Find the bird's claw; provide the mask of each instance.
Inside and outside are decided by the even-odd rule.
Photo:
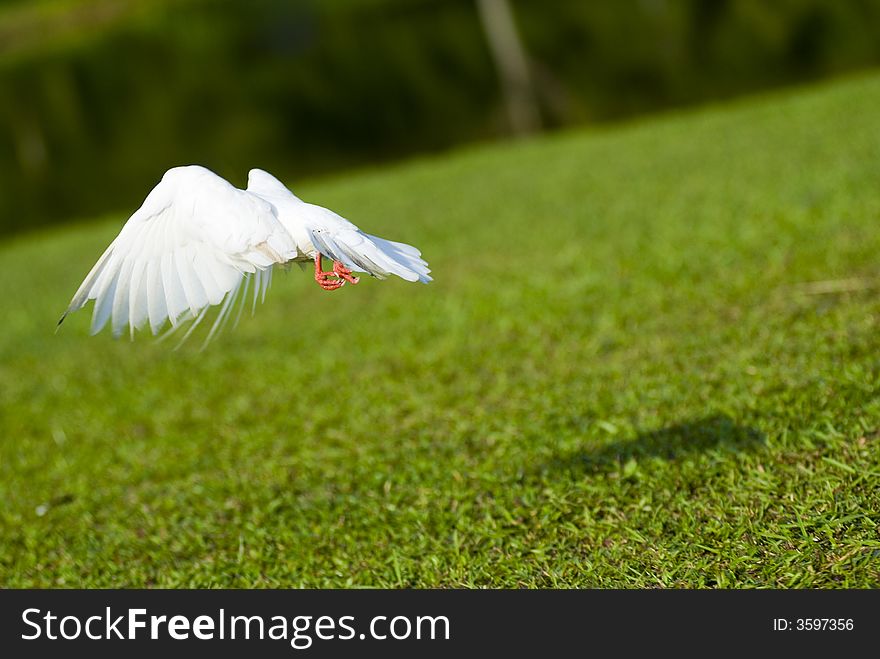
[[[339,261],[334,261],[332,271],[321,271],[321,255],[317,254],[315,258],[315,280],[322,289],[329,291],[335,290],[342,287],[347,281],[353,285],[359,283],[359,278],[353,275],[351,270],[347,268]]]
[[[336,278],[333,273],[322,272],[315,276],[316,281],[321,288],[328,291],[336,290],[345,284],[345,280],[339,279]]]
[[[346,281],[354,285],[359,282],[359,277],[353,275],[351,270],[338,261],[334,261],[333,266],[333,273],[344,282]]]

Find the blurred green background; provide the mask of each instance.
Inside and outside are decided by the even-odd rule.
[[[0,587],[856,587],[880,587],[880,112],[880,69],[829,77],[879,63],[880,2],[510,1],[520,37],[511,39],[497,0],[349,0],[337,2],[56,0],[7,3],[0,10],[0,219],[0,299],[6,301],[0,355]],[[269,168],[306,199],[333,209],[371,233],[418,246],[434,271],[430,286],[369,279],[332,294],[319,290],[309,272],[280,272],[264,305],[202,352],[200,334],[176,352],[142,332],[133,342],[88,334],[90,307],[54,327],[79,282],[167,167],[196,161],[241,185],[250,166]]]
[[[261,166],[291,180],[447,148],[463,143],[502,138],[513,134],[497,70],[475,0],[251,0],[19,0],[0,3],[0,232],[7,233],[108,212],[131,212],[166,169],[176,164],[203,163],[240,186],[249,167]],[[568,125],[607,121],[872,66],[880,62],[880,1],[763,0],[628,0],[616,1],[513,0],[511,4],[528,61],[529,93],[538,109],[532,129],[551,130]]]

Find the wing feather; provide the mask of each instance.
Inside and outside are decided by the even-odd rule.
[[[172,325],[176,324],[178,319],[188,308],[188,302],[179,275],[179,269],[176,263],[175,255],[175,251],[167,251],[162,254],[161,259],[161,268],[163,285],[165,292],[168,317]]]
[[[153,334],[157,334],[167,316],[167,307],[165,301],[165,294],[160,269],[160,263],[155,259],[148,261],[147,270],[147,291],[149,323]]]
[[[261,291],[261,303],[265,303],[265,297],[272,280],[273,271],[272,269],[268,269],[262,272]]]
[[[206,254],[206,250],[200,246],[196,251],[195,257],[193,263],[196,274],[207,296],[210,305],[215,305],[221,302],[226,292],[220,285],[215,278],[210,263],[211,256]]]
[[[100,288],[95,297],[96,301],[94,308],[90,331],[93,335],[99,332],[109,319],[112,311],[112,303],[115,296],[116,284],[118,277],[118,270],[115,271],[111,270],[112,264],[111,262],[102,277],[106,281],[103,283],[99,282]]]
[[[144,259],[138,258],[133,266],[131,280],[131,287],[129,297],[129,319],[130,329],[132,337],[136,329],[141,329],[148,318],[148,313],[147,288],[144,279],[145,268],[147,264]]]
[[[173,326],[185,315],[200,321],[209,306],[225,303],[211,335],[227,322],[236,298],[243,293],[243,281],[248,273],[262,273],[263,293],[272,267],[296,257],[296,245],[276,216],[273,206],[256,195],[238,189],[204,167],[190,166],[169,170],[125,224],[82,282],[61,320],[91,300],[95,301],[91,329],[94,334],[110,321],[114,335],[118,336],[128,325],[132,334],[148,321],[154,335],[169,320]]]
[[[114,336],[120,336],[124,327],[128,324],[130,303],[129,300],[132,271],[135,259],[131,257],[123,259],[116,284],[112,307],[112,329]]]
[[[199,310],[209,305],[207,294],[194,268],[195,247],[190,244],[178,250],[176,262],[181,282],[192,317],[198,316]]]

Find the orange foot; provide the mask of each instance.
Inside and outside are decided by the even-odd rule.
[[[340,288],[347,282],[354,284],[359,283],[359,278],[352,275],[352,271],[344,266],[340,261],[334,261],[332,271],[322,271],[322,255],[317,252],[314,258],[315,266],[315,279],[319,286],[325,290],[331,291]]]
[[[353,275],[351,270],[346,267],[339,261],[334,261],[333,266],[333,271],[339,278],[352,284],[357,284],[359,281],[359,277]]]

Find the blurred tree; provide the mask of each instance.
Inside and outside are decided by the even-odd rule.
[[[476,0],[482,22],[505,95],[511,129],[514,134],[523,135],[534,132],[540,128],[541,121],[530,74],[528,59],[516,28],[508,0]]]
[[[806,80],[880,63],[880,0],[509,0],[517,19],[507,21],[508,90],[525,110],[513,125],[477,6],[486,14],[505,4],[471,0],[17,0],[0,5],[0,232],[134,206],[170,165],[203,162],[239,185],[255,164],[276,171],[281,177],[299,177],[509,135],[512,125],[546,128],[600,121]],[[519,34],[522,46],[510,50],[510,34]]]

